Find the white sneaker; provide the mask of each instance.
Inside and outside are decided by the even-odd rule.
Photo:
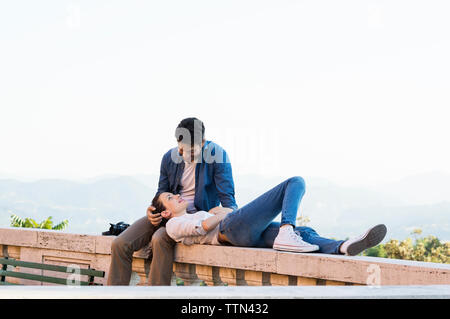
[[[371,228],[362,235],[360,236],[346,241],[341,245],[340,250],[343,253],[348,256],[353,256],[357,255],[363,251],[374,246],[378,245],[384,238],[387,232],[387,228],[384,224],[380,224]]]
[[[280,229],[279,233],[275,239],[273,245],[273,249],[278,250],[294,252],[310,252],[319,250],[319,246],[310,244],[302,240],[301,236],[298,233],[294,232],[293,228],[288,227],[287,229]]]

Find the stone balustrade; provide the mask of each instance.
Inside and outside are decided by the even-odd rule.
[[[224,246],[197,245],[187,246],[178,244],[175,251],[174,278],[173,284],[175,284],[175,276],[183,280],[185,285],[198,285],[203,281],[209,286],[217,285],[239,286],[244,285],[251,286],[326,285],[341,286],[379,285],[383,286],[404,285],[450,285],[450,265],[370,257],[354,257],[313,253],[302,254],[276,251],[271,249],[264,249]],[[0,228],[0,257],[6,256],[20,260],[60,265],[76,265],[82,268],[89,268],[106,271],[105,279],[96,280],[100,283],[106,284],[110,262],[112,236],[96,236],[43,230],[14,228]],[[133,273],[131,284],[146,286],[150,266],[149,253],[146,248],[134,254],[132,267]],[[8,281],[24,284],[35,285],[40,283],[10,277]],[[39,272],[40,270],[26,270],[30,272]]]

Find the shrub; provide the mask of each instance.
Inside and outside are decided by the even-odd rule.
[[[14,214],[12,215],[11,216],[11,227],[37,228],[42,229],[64,230],[68,225],[68,221],[67,219],[56,225],[53,225],[52,216],[51,216],[44,220],[40,223],[37,223],[34,219],[30,218],[22,218]]]

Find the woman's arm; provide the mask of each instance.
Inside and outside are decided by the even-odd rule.
[[[213,208],[208,211],[208,213],[215,215],[222,212],[226,212],[228,213],[233,211],[233,209],[231,208],[219,206],[217,206]]]
[[[179,241],[186,237],[197,236],[205,235],[207,233],[203,227],[201,220],[185,219],[184,218],[174,217],[169,220],[166,225],[166,231],[169,236],[176,241]]]
[[[214,212],[215,215],[208,218],[202,221],[202,226],[205,231],[208,232],[213,229],[233,210],[229,208],[223,208],[217,209],[220,207],[213,208],[217,211]]]
[[[203,220],[197,219],[198,220],[176,217],[172,218],[167,222],[166,227],[167,234],[176,241],[181,241],[184,237],[199,236],[206,235],[210,231],[214,229],[226,216],[226,215],[232,211],[231,209],[219,207],[215,207],[215,215],[207,218]]]

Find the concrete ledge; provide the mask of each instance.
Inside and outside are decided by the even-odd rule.
[[[114,240],[115,236],[100,236],[60,232],[52,230],[23,228],[6,227],[8,228],[0,228],[0,244],[3,245],[20,246],[34,248],[52,249],[62,251],[73,251],[90,253],[111,254],[111,242]]]
[[[440,286],[382,286],[378,287],[362,286],[330,286],[324,287],[318,286],[290,287],[68,287],[50,286],[0,287],[0,299],[227,299],[231,298],[240,299],[450,299],[450,284]]]
[[[249,248],[225,246],[193,245],[191,246],[177,245],[175,254],[177,262],[191,264],[196,264],[237,269],[267,272],[283,275],[304,277],[366,285],[369,274],[379,275],[381,285],[445,285],[450,284],[450,264],[444,264],[391,259],[385,258],[333,255],[317,253],[293,253],[276,251],[272,249]]]

